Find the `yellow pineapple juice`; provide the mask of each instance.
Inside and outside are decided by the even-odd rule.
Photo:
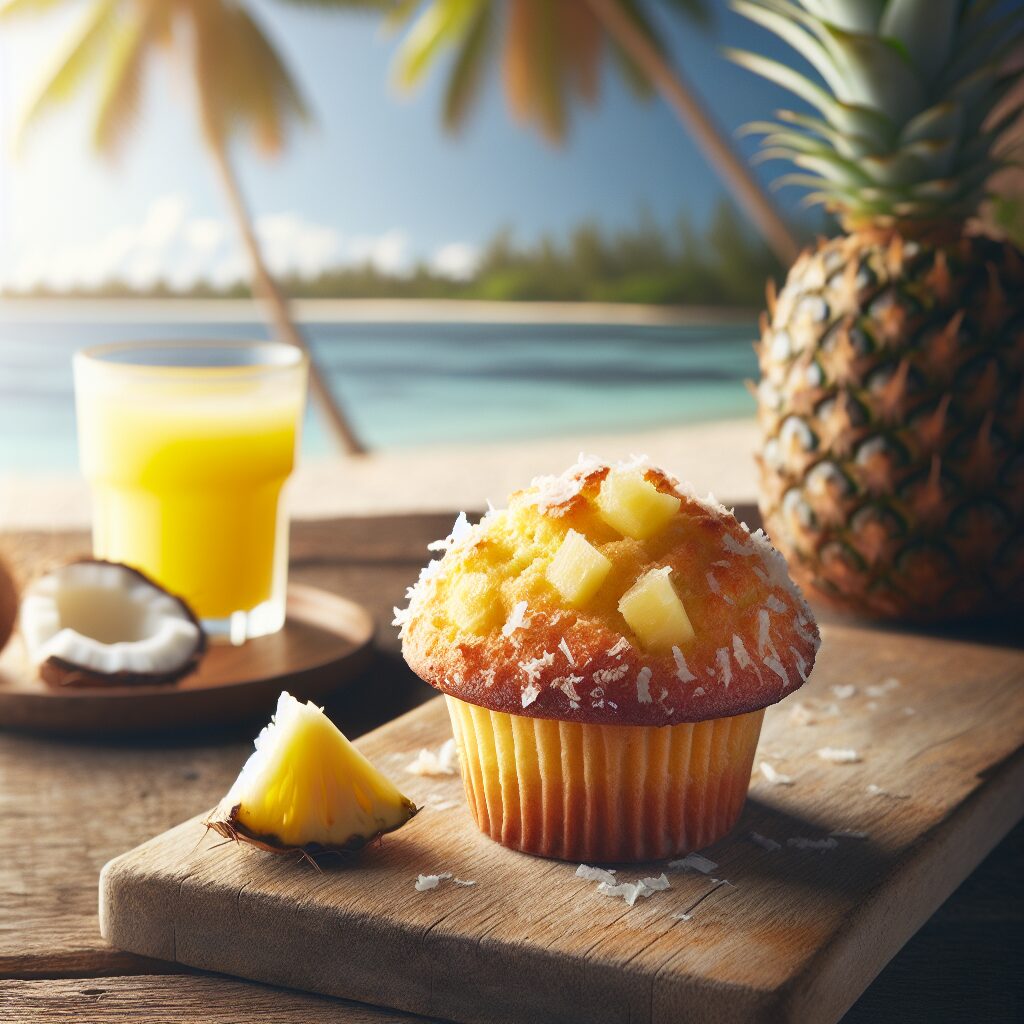
[[[81,464],[93,492],[93,555],[135,566],[187,600],[209,631],[239,640],[276,631],[283,624],[287,563],[287,517],[282,506],[282,489],[293,468],[305,395],[306,365],[303,354],[289,346],[266,343],[183,342],[101,346],[75,355],[75,382]]]

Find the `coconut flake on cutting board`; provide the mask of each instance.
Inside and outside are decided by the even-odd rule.
[[[668,866],[669,868],[686,870],[691,869],[699,872],[703,874],[707,874],[718,867],[717,863],[698,853],[691,853],[680,859],[669,861]]]
[[[860,763],[863,759],[857,750],[848,748],[842,748],[824,747],[816,751],[818,757],[828,762],[838,764],[847,764]]]
[[[794,779],[790,776],[779,772],[768,762],[762,761],[759,765],[759,770],[766,781],[773,785],[786,786],[790,786],[794,784]]]
[[[616,884],[615,871],[612,869],[606,869],[580,864],[577,868],[574,876],[589,881],[604,882],[611,885]]]
[[[408,764],[405,770],[410,774],[421,776],[451,776],[456,774],[457,764],[457,751],[454,739],[449,739],[440,747],[436,753],[426,748],[421,749],[414,761]]]
[[[597,890],[600,894],[611,897],[621,897],[629,907],[633,906],[639,897],[648,898],[656,892],[670,889],[670,883],[664,872],[660,876],[643,878],[634,883],[610,883],[603,881],[598,885]]]
[[[439,887],[441,881],[452,878],[452,872],[445,872],[437,875],[419,875],[415,883],[415,889],[419,892],[423,892],[435,889]]]
[[[813,850],[824,852],[835,848],[839,845],[835,838],[830,836],[826,838],[820,839],[801,837],[794,837],[787,839],[787,846],[803,850]]]
[[[753,830],[749,835],[750,841],[761,848],[770,852],[779,850],[782,847],[780,843]]]

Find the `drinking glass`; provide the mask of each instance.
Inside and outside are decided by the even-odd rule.
[[[78,352],[73,359],[81,468],[93,491],[93,556],[135,566],[190,604],[209,634],[236,643],[278,631],[284,623],[288,551],[288,519],[281,492],[293,468],[305,400],[308,366],[304,352],[287,344],[253,341],[150,341],[101,345]]]

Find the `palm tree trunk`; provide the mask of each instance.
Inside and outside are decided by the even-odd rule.
[[[286,299],[266,266],[226,145],[211,141],[211,152],[232,213],[251,263],[254,293],[262,300],[278,339],[304,350],[309,361],[309,383],[311,396],[327,422],[328,430],[338,447],[351,455],[365,454],[366,450],[328,386],[305,339],[290,316]]]
[[[723,177],[736,197],[757,225],[767,242],[784,265],[791,265],[801,248],[790,229],[743,160],[724,137],[708,112],[680,73],[638,27],[618,0],[586,0],[609,35],[652,81],[711,163]]]

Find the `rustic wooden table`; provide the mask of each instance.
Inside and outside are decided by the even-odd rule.
[[[100,940],[96,912],[98,871],[105,861],[214,804],[228,787],[249,752],[256,722],[232,729],[98,743],[37,738],[0,733],[0,1021],[22,1024],[132,1020],[141,1024],[202,1019],[210,1024],[266,1019],[275,1022],[386,1022],[418,1019],[400,1013],[222,978],[119,952]],[[1018,825],[888,966],[844,1018],[845,1023],[1024,1020],[1024,880],[1024,825]],[[453,516],[422,515],[296,524],[293,531],[292,578],[356,597],[373,612],[379,624],[376,663],[370,672],[328,704],[328,711],[350,736],[359,735],[430,697],[434,692],[412,676],[400,659],[390,614],[426,557],[426,543],[447,533]],[[88,548],[84,534],[20,534],[0,536],[0,551],[25,574]]]

